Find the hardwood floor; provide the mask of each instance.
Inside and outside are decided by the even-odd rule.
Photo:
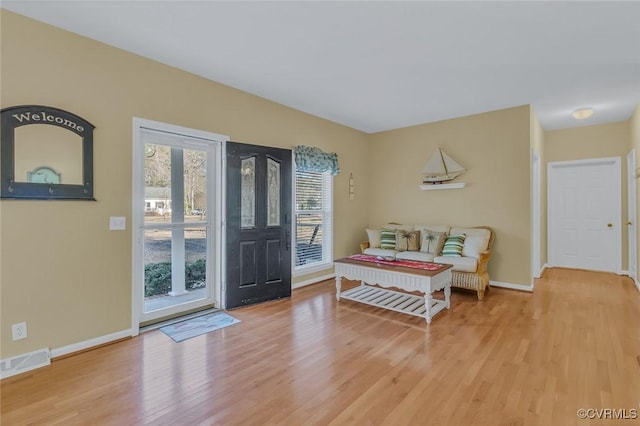
[[[579,408],[627,410],[617,413],[632,417],[635,409],[639,418],[621,424],[640,424],[640,295],[630,279],[606,273],[551,269],[537,282],[534,294],[492,287],[480,303],[473,292],[452,291],[452,308],[437,315],[429,326],[422,319],[347,301],[336,302],[333,280],[293,291],[292,298],[231,311],[242,323],[176,344],[157,329],[135,338],[52,362],[50,366],[1,381],[1,425],[94,425],[252,425],[275,424],[300,425],[382,424],[395,425],[527,425],[620,424],[621,420],[580,420],[575,413]]]

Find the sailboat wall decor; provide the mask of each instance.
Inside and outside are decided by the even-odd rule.
[[[450,189],[463,188],[466,184],[462,182],[451,182],[467,170],[461,166],[439,147],[430,158],[421,172],[423,184],[419,187],[424,190],[435,189]]]

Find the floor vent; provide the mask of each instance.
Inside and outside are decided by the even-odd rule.
[[[3,379],[28,371],[36,369],[50,364],[50,350],[47,348],[20,355],[0,361],[0,378]]]

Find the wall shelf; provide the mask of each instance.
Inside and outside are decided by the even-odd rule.
[[[422,184],[418,186],[422,190],[435,190],[454,189],[458,189],[466,187],[466,183],[462,182],[458,182],[458,183],[436,184]]]

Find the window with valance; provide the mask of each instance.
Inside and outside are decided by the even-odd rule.
[[[327,153],[316,147],[298,146],[293,149],[296,167],[296,171],[327,173],[333,176],[339,173],[338,157],[336,153]]]
[[[295,250],[295,264],[294,271],[300,274],[309,273],[327,268],[331,266],[333,255],[333,176],[339,173],[338,158],[336,153],[327,153],[316,147],[298,146],[293,149],[296,168],[295,193],[295,211],[296,215],[295,230],[296,239]]]

